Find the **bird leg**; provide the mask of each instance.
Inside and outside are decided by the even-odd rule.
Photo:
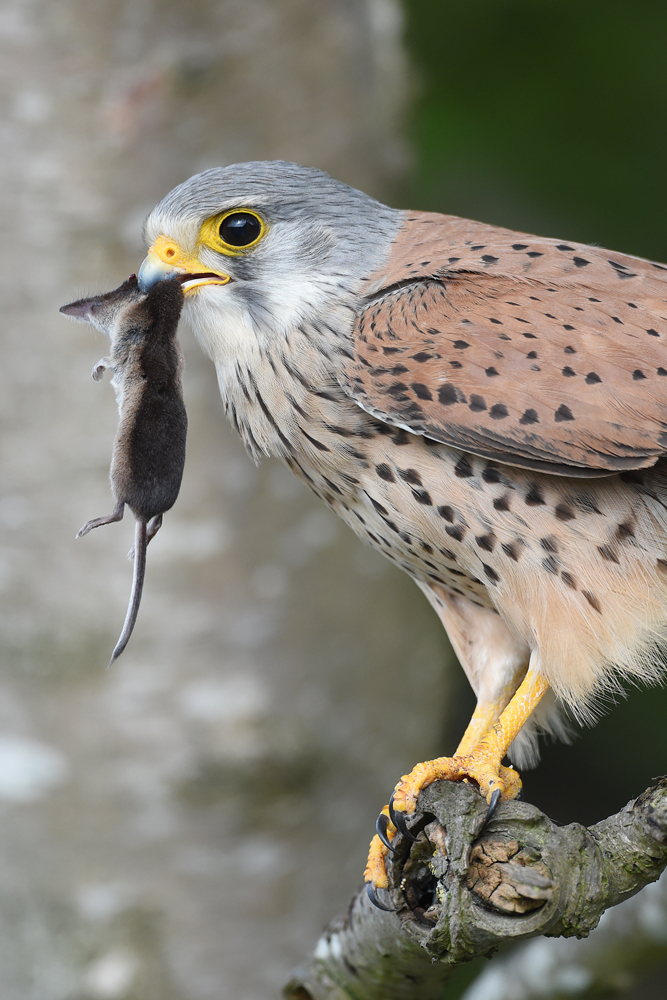
[[[392,817],[389,822],[381,821],[385,840],[376,835],[371,842],[364,880],[379,888],[388,888],[385,860],[388,850],[392,849],[397,826],[405,828],[405,815],[415,812],[418,795],[424,787],[437,780],[473,781],[488,802],[493,805],[498,801],[516,798],[521,788],[521,777],[513,768],[502,766],[502,761],[516,736],[549,687],[545,677],[530,668],[525,677],[507,706],[473,746],[472,735],[479,730],[482,712],[491,712],[490,705],[480,706],[478,719],[474,715],[455,756],[440,758],[418,764],[408,775],[404,775],[396,786],[389,805],[379,815]]]
[[[454,757],[463,756],[472,750],[480,741],[487,732],[491,729],[511,700],[511,696],[507,698],[502,697],[495,701],[478,701],[474,712],[463,736],[455,752]]]

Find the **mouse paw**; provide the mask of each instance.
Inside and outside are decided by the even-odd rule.
[[[107,368],[111,367],[111,358],[105,357],[100,359],[92,369],[92,377],[96,382],[102,379],[104,372]]]

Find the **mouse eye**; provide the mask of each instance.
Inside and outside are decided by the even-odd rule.
[[[262,234],[263,226],[258,217],[248,212],[235,212],[225,217],[220,225],[219,232],[220,239],[225,243],[234,247],[247,247],[257,241]]]

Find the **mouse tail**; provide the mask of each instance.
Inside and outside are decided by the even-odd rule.
[[[136,622],[142,594],[146,563],[147,535],[147,525],[145,521],[137,519],[135,526],[134,557],[134,567],[132,588],[125,620],[121,634],[113,651],[109,666],[119,657],[126,647]]]

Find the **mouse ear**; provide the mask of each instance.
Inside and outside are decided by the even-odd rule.
[[[68,315],[83,322],[92,322],[92,314],[94,306],[98,304],[98,300],[94,298],[87,298],[78,300],[69,304],[64,305],[58,310],[63,314]]]

